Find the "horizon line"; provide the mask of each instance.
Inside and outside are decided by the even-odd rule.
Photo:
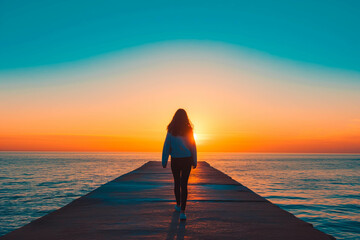
[[[4,153],[6,152],[11,153],[24,152],[37,153],[35,152],[54,153],[162,153],[162,151],[68,151],[48,150],[0,150],[0,153]],[[233,151],[198,151],[198,153],[232,153],[253,154],[338,154],[347,155],[345,154],[354,155],[360,155],[360,152],[247,152],[237,151],[239,152]]]

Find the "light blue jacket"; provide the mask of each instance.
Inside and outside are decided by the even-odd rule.
[[[188,157],[193,156],[193,164],[195,168],[197,165],[197,156],[196,143],[190,143],[188,139],[186,137],[180,136],[174,136],[168,132],[167,133],[166,138],[164,144],[162,154],[162,163],[163,167],[166,167],[168,160],[170,154],[173,158],[177,158]]]

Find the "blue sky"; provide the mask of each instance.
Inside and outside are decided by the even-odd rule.
[[[64,1],[2,1],[0,7],[0,71],[15,71],[19,69],[56,65],[92,58],[113,52],[118,52],[129,48],[151,43],[178,40],[203,40],[228,43],[251,49],[285,59],[333,68],[360,72],[360,33],[359,29],[360,19],[360,1],[306,1],[149,1],[82,1],[78,0]]]
[[[180,106],[188,110],[195,125],[199,139],[203,138],[203,151],[218,149],[219,151],[322,152],[359,152],[360,126],[360,88],[360,1],[316,1],[312,0],[256,1],[96,1],[86,0],[38,1],[0,0],[0,101],[1,131],[0,146],[6,150],[81,150],[87,143],[105,147],[106,151],[133,151],[137,145],[139,151],[144,151],[143,146],[153,146],[156,152],[161,144],[165,128],[173,111]],[[118,139],[106,143],[107,136]],[[85,140],[75,136],[89,136]],[[130,143],[122,139],[134,139]],[[72,144],[77,142],[75,149]]]

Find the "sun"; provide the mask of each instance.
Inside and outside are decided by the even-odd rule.
[[[195,141],[197,141],[198,137],[197,139],[197,134],[195,133],[193,134],[194,136]]]

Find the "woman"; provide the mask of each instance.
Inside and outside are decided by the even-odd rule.
[[[188,191],[187,188],[188,180],[192,165],[195,170],[197,163],[197,154],[196,145],[193,132],[193,128],[185,110],[183,109],[178,109],[169,125],[167,127],[167,133],[162,154],[162,165],[165,169],[170,155],[171,155],[171,168],[174,179],[174,190],[176,201],[175,209],[180,212],[180,220],[186,220],[185,211]]]

